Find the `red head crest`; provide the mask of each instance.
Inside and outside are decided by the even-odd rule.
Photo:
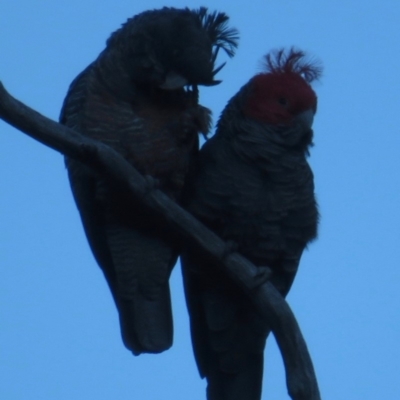
[[[307,60],[304,51],[296,50],[292,47],[287,54],[286,54],[284,49],[277,50],[270,53],[265,56],[265,72],[270,73],[293,73],[302,76],[308,84],[315,80],[318,80],[322,74],[322,68],[320,64],[314,60]]]
[[[271,124],[292,124],[296,116],[300,113],[310,109],[316,112],[317,101],[317,97],[310,85],[311,82],[316,80],[321,76],[322,70],[320,64],[312,60],[307,60],[304,52],[293,48],[288,51],[282,49],[269,53],[265,57],[264,71],[251,79],[250,84],[250,94],[244,107],[244,111],[247,116]]]

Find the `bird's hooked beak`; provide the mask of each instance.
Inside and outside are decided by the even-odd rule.
[[[159,87],[160,89],[167,90],[176,90],[181,88],[185,86],[191,85],[189,81],[182,75],[173,71],[172,71],[167,74],[167,75],[164,81]],[[211,80],[213,81],[205,82],[200,82],[197,84],[204,86],[214,86],[219,84],[223,81],[219,80]],[[222,65],[220,69],[219,67],[217,72],[224,66]],[[213,74],[214,76],[214,71]]]
[[[296,116],[297,121],[299,121],[301,125],[302,125],[307,129],[311,129],[313,123],[314,115],[315,113],[313,109],[309,109],[300,113]]]
[[[167,75],[163,83],[159,86],[161,89],[168,90],[176,90],[181,88],[189,84],[188,80],[183,76],[179,74],[174,71],[170,71]]]
[[[193,83],[194,82],[189,82],[187,78],[180,74],[174,71],[170,71],[166,76],[164,82],[158,87],[164,90],[176,90],[188,85],[193,85],[193,84],[205,86],[215,86],[221,83],[223,81],[214,79],[215,75],[225,66],[226,62],[225,62],[213,70],[211,79],[209,80]],[[212,63],[214,64],[218,51],[213,54]]]

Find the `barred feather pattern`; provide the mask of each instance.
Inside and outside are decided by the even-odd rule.
[[[144,175],[155,178],[160,189],[173,199],[179,201],[194,159],[198,151],[198,133],[208,133],[211,123],[211,111],[198,104],[197,84],[207,83],[213,80],[213,57],[211,40],[198,19],[192,12],[166,8],[143,13],[130,20],[108,40],[106,50],[72,82],[61,112],[60,121],[85,135],[108,144],[121,154]],[[163,352],[172,345],[173,331],[168,277],[176,261],[180,244],[163,221],[157,219],[139,203],[132,200],[124,190],[107,183],[91,170],[75,160],[67,159],[68,172],[73,193],[91,249],[105,276],[119,313],[121,332],[125,346],[135,354]],[[154,38],[165,37],[166,43],[173,44],[177,27],[173,21],[180,21],[189,35],[180,35],[179,44],[184,55],[194,53],[193,58],[173,59],[174,47],[164,48]],[[161,90],[160,86],[171,71],[181,73],[195,86],[191,89]],[[202,51],[196,52],[190,48],[192,41]],[[195,21],[194,27],[188,22]]]
[[[142,210],[140,205],[131,202],[129,197],[117,188],[111,188],[100,178],[86,167],[73,160],[66,160],[73,192],[91,248],[106,278],[119,311],[122,337],[126,346],[136,354],[143,352],[158,352],[170,347],[172,340],[172,319],[168,279],[177,257],[176,245],[166,242],[163,229],[159,229],[159,234],[154,236],[156,222],[150,219],[147,210]],[[63,112],[62,122],[90,137],[97,139],[111,146],[132,161],[134,155],[124,143],[124,139],[143,133],[144,121],[132,113],[132,108],[117,99],[108,102],[104,94],[104,88],[97,83],[95,68],[88,68],[72,86],[70,95],[67,99]],[[170,192],[176,197],[183,186],[183,177]],[[157,326],[152,326],[147,322],[157,320]],[[145,144],[139,144],[135,148],[138,152]],[[197,133],[195,133],[193,144],[196,148]],[[161,184],[168,186],[167,179],[163,179]]]
[[[311,128],[295,118],[286,124],[275,125],[248,115],[247,104],[254,91],[254,81],[250,80],[228,103],[219,120],[216,133],[201,149],[198,164],[187,188],[185,206],[196,217],[226,241],[234,244],[235,249],[262,270],[266,266],[274,271],[270,281],[283,296],[287,295],[297,272],[302,253],[309,243],[316,238],[319,215],[314,190],[313,174],[307,160],[313,136]],[[181,257],[186,299],[190,318],[193,349],[201,376],[207,379],[207,400],[261,400],[263,365],[263,352],[270,327],[258,314],[250,300],[234,282],[216,266],[194,249],[186,248]]]

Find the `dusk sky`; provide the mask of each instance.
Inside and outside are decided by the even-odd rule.
[[[216,87],[201,89],[201,103],[213,110],[215,123],[229,98],[260,69],[262,57],[273,48],[296,46],[322,62],[324,69],[323,78],[313,86],[318,96],[318,112],[314,121],[314,141],[310,161],[315,177],[316,192],[321,214],[318,238],[304,254],[296,280],[287,299],[298,320],[312,356],[323,400],[395,400],[400,398],[400,290],[400,56],[400,3],[390,0],[319,1],[315,0],[189,1],[67,0],[1,0],[0,5],[0,80],[11,94],[46,116],[56,120],[69,85],[76,75],[97,57],[109,35],[130,17],[147,9],[168,6],[197,8],[202,5],[229,14],[241,37],[237,54],[217,76],[224,82]],[[192,353],[179,264],[175,267],[171,280],[175,329],[174,346],[164,354],[134,357],[122,344],[116,310],[102,274],[89,249],[70,190],[62,155],[33,140],[0,120],[0,399],[9,400],[132,400],[205,400],[205,382],[199,377]],[[281,357],[272,335],[267,341],[263,399],[288,400]]]

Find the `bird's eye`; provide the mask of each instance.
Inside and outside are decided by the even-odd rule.
[[[282,97],[278,99],[278,101],[281,105],[286,106],[288,105],[288,100],[285,98]]]

